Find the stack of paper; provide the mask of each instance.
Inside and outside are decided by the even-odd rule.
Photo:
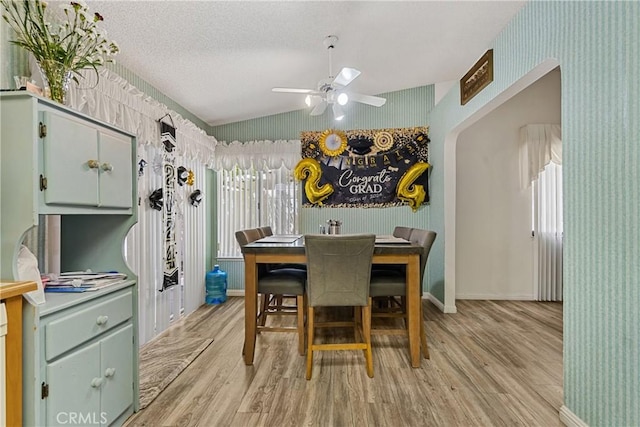
[[[58,275],[49,275],[45,280],[45,292],[79,292],[94,291],[103,287],[119,283],[126,279],[126,274],[114,272],[102,273],[72,272],[69,272]]]

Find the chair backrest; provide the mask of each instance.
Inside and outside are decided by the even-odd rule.
[[[420,277],[422,282],[424,274],[429,253],[437,234],[434,231],[414,228],[411,233],[409,240],[414,244],[418,244],[423,248],[422,252],[420,256]]]
[[[353,234],[349,235],[305,235],[305,247],[307,259],[307,287],[308,305],[313,306],[366,306],[368,302],[370,282],[371,266],[375,241],[375,234]]]
[[[271,226],[262,226],[264,227],[260,227],[259,230],[263,238],[264,237],[273,235],[273,232]]]
[[[260,234],[257,228],[253,229],[240,230],[235,232],[235,236],[243,254],[244,259],[244,247],[248,244],[261,238]],[[261,276],[267,272],[268,268],[266,264],[258,264],[258,275]]]
[[[236,231],[235,236],[238,243],[243,253],[244,253],[244,246],[248,244],[261,238],[261,236],[258,229],[248,229]]]
[[[413,229],[409,227],[401,226],[396,226],[393,232],[393,236],[396,237],[402,238],[408,240],[410,240],[411,233]]]

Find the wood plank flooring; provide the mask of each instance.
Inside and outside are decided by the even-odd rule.
[[[210,337],[216,340],[145,409],[129,418],[127,426],[390,426],[563,426],[557,415],[562,403],[562,303],[549,303],[514,301],[456,301],[458,314],[443,314],[429,302],[423,302],[431,360],[423,359],[421,369],[410,368],[406,337],[390,335],[373,336],[374,379],[366,376],[363,353],[359,351],[315,352],[312,381],[305,380],[305,357],[297,354],[297,335],[284,333],[263,333],[258,336],[254,366],[244,366],[241,355],[243,340],[243,298],[233,297],[220,306],[203,306],[171,330],[184,338]],[[335,333],[330,338],[340,338]]]

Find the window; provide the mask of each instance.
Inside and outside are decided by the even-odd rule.
[[[294,179],[292,171],[284,167],[276,170],[258,171],[252,168],[245,170],[236,167],[231,170],[221,170],[217,172],[218,240],[218,258],[226,258],[243,257],[235,238],[235,231],[260,226],[271,226],[274,234],[294,234],[298,232],[298,215],[301,200],[300,183]]]

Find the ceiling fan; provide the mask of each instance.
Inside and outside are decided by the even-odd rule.
[[[347,91],[346,87],[362,73],[358,70],[353,68],[343,67],[335,77],[332,73],[331,54],[338,40],[338,36],[330,35],[325,38],[324,45],[329,52],[329,78],[320,80],[317,85],[317,89],[309,89],[276,87],[272,88],[273,92],[306,94],[305,103],[310,107],[314,107],[309,115],[314,116],[323,114],[329,104],[331,104],[335,120],[342,120],[344,117],[344,112],[341,107],[352,101],[374,106],[379,107],[385,104],[386,99],[381,97],[361,94]]]

